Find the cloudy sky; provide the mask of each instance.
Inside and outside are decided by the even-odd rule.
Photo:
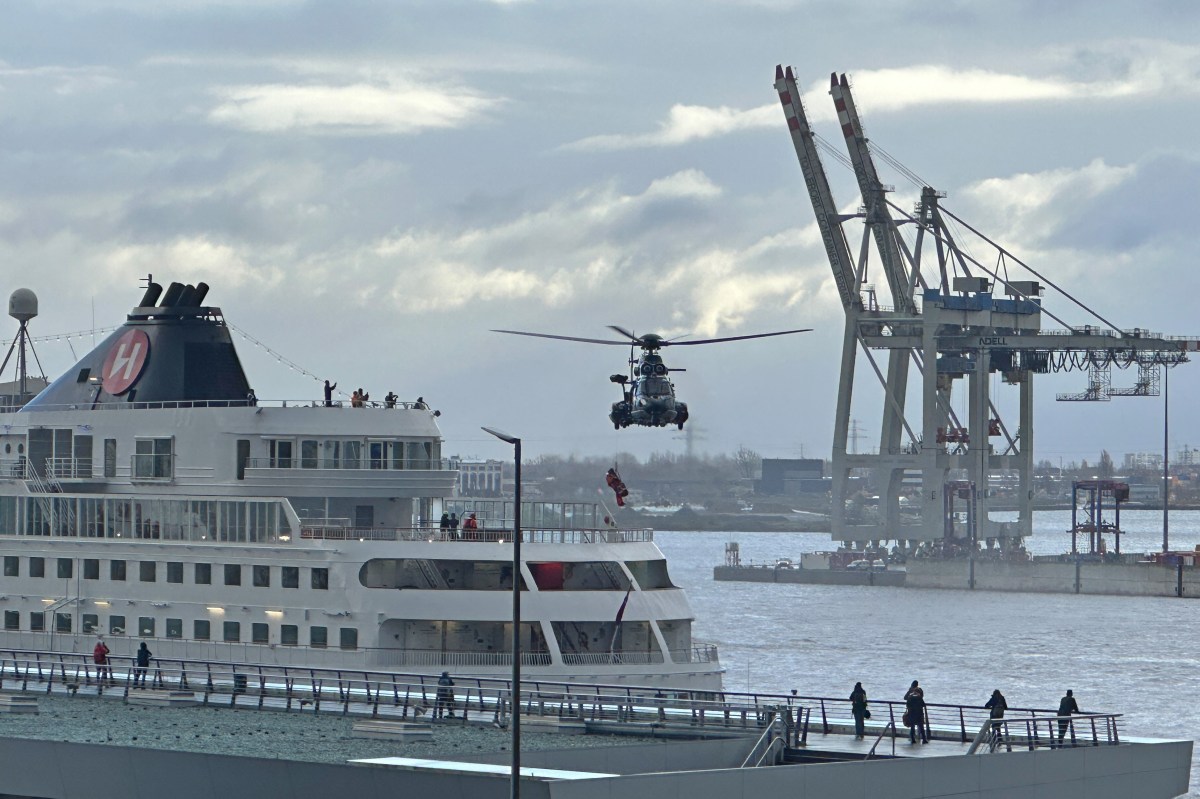
[[[948,196],[944,204],[1122,327],[1198,336],[1195,226],[1200,168],[1200,7],[1186,0],[1120,2],[779,0],[662,2],[178,0],[34,0],[6,5],[0,47],[0,291],[29,286],[42,298],[35,336],[111,326],[141,297],[140,280],[206,282],[229,320],[301,372],[250,342],[237,339],[260,398],[317,398],[316,374],[381,397],[389,390],[440,407],[449,452],[501,457],[506,451],[478,431],[485,423],[523,436],[528,454],[683,451],[686,443],[672,430],[613,430],[605,415],[617,394],[607,375],[623,370],[627,350],[497,335],[492,327],[603,338],[607,324],[671,335],[722,336],[798,327],[816,329],[803,335],[667,351],[680,397],[692,407],[696,451],[727,452],[743,445],[773,457],[829,455],[842,314],[772,80],[776,63],[792,64],[822,137],[841,142],[827,88],[830,71],[848,72],[871,141]],[[1162,447],[1162,399],[1057,404],[1054,394],[1083,389],[1082,373],[1039,380],[1037,457],[1068,461]],[[1200,364],[1188,364],[1172,378],[1172,446],[1200,445]],[[38,345],[48,373],[64,371],[88,344],[80,339]],[[839,204],[851,212],[858,204],[852,173],[828,156],[824,161]],[[878,405],[866,391],[856,409],[867,449],[878,432]],[[881,165],[900,205],[911,206],[920,188]],[[1072,323],[1091,321],[1059,296],[1045,306]]]

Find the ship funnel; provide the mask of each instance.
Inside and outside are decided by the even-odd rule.
[[[154,282],[150,282],[146,289],[145,293],[138,307],[153,307],[162,293],[162,286]]]
[[[194,302],[195,287],[191,284],[187,284],[181,293],[176,303],[176,307],[184,308],[185,307],[194,307],[195,303]]]
[[[14,291],[10,297],[9,304],[9,315],[23,323],[28,321],[38,315],[38,301],[34,291],[27,289],[21,288]]]
[[[185,288],[184,284],[176,282],[172,282],[166,291],[159,306],[162,308],[171,308],[176,306]]]
[[[200,282],[196,284],[195,290],[195,294],[193,298],[194,305],[198,307],[202,304],[210,288],[208,284],[204,282]]]

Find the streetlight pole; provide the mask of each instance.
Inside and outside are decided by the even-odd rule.
[[[521,645],[521,545],[522,541],[521,526],[521,439],[488,427],[481,427],[484,431],[514,446],[514,517],[512,571],[513,588],[512,599],[512,694],[510,723],[511,743],[510,799],[520,799],[520,719]]]

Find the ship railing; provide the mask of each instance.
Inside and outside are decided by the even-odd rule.
[[[690,647],[670,650],[671,661],[675,663],[708,663],[719,662],[717,644],[695,642]]]
[[[438,666],[447,667],[504,666],[511,665],[513,659],[510,652],[451,651],[431,650],[376,650],[371,653],[374,666]],[[523,652],[521,654],[521,664],[528,666],[551,666],[552,660],[549,652]]]
[[[293,457],[251,458],[246,461],[246,469],[270,469],[307,470],[394,472],[405,471],[451,471],[456,470],[450,459],[415,458],[380,458],[360,457],[356,459],[311,457],[291,456]]]
[[[321,522],[314,523],[301,519],[300,538],[309,539],[349,541],[413,541],[475,543],[482,542],[503,543],[512,541],[512,529],[481,529],[473,531],[445,530],[429,526],[387,528],[383,527],[354,527]],[[614,530],[608,529],[535,529],[523,528],[521,542],[535,544],[581,544],[653,542],[653,529]]]
[[[855,734],[849,699],[768,693],[675,690],[658,687],[581,683],[525,678],[516,697],[524,714],[575,718],[595,725],[631,722],[754,733],[782,717],[788,746],[804,746],[812,734]],[[147,687],[194,692],[207,704],[287,710],[332,711],[404,719],[429,710],[437,695],[437,675],[352,668],[308,667],[157,658],[146,675]],[[111,674],[102,682],[90,652],[58,652],[0,649],[0,690],[131,694],[137,674],[132,656],[109,655]],[[1008,746],[1029,748],[1094,747],[1120,745],[1119,714],[1101,713],[1060,717],[1052,710],[1009,708],[988,751]],[[430,670],[450,670],[455,684],[453,700],[463,723],[473,716],[474,720],[499,719],[504,708],[512,706],[512,682],[504,677],[481,677],[463,673],[469,666],[435,663]],[[969,744],[988,719],[988,711],[977,706],[926,705],[931,738]],[[865,726],[872,737],[892,726],[899,728],[904,702],[870,700],[871,718]]]
[[[570,665],[635,665],[660,664],[664,662],[663,654],[659,651],[612,651],[608,652],[562,652],[563,664]]]
[[[89,458],[46,458],[45,463],[45,477],[56,479],[91,479],[93,475],[93,461]]]
[[[279,408],[311,408],[324,406],[324,401],[309,399],[269,399],[248,397],[235,399],[144,401],[113,403],[94,403],[89,402],[67,403],[39,403],[36,407],[40,410],[63,411],[89,410],[170,409],[260,407]],[[382,401],[368,401],[362,409],[399,410],[420,410],[437,414],[425,404],[414,401],[398,401],[392,404]],[[25,405],[0,405],[0,413],[14,413],[23,409]],[[333,400],[331,408],[351,408],[350,400]]]

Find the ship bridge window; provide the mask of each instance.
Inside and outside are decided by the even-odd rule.
[[[318,467],[318,442],[315,440],[301,440],[301,448],[300,467],[306,469],[314,469]]]
[[[343,445],[343,468],[348,469],[357,469],[361,468],[361,458],[362,442],[357,440],[346,440]]]
[[[73,428],[44,428],[30,430],[28,434],[29,450],[29,464],[38,476],[63,477],[69,478],[76,477],[90,478],[92,463],[92,439],[91,435],[75,436]]]
[[[631,585],[617,562],[546,562],[540,563],[530,562],[529,566],[539,590],[548,591],[570,591],[627,590]]]
[[[359,577],[360,584],[369,588],[433,590],[475,590],[512,591],[512,563],[507,561],[476,561],[429,559],[371,559],[360,568]],[[521,580],[521,591],[528,590],[525,581]]]
[[[682,652],[688,650],[692,644],[690,619],[679,619],[675,620],[659,620],[658,625],[668,649],[673,652],[678,651]]]
[[[668,589],[677,588],[672,582],[669,576],[666,559],[647,561],[629,561],[624,563],[642,590]]]
[[[294,442],[289,439],[271,439],[269,442],[269,465],[273,468],[292,468]]]
[[[134,479],[153,480],[170,480],[173,476],[173,438],[135,438],[135,449],[132,459],[132,475]]]

